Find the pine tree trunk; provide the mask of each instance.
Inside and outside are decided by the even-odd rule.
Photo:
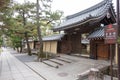
[[[19,54],[19,50],[17,46],[17,51]]]
[[[22,53],[22,42],[20,41],[21,46],[20,47],[20,53]]]
[[[25,37],[27,45],[28,56],[29,54],[31,57],[31,54],[32,56],[31,51],[28,40],[28,34],[29,33],[25,32]],[[26,24],[25,13],[23,9],[23,22],[24,28]]]
[[[32,55],[31,52],[30,45],[29,44],[27,32],[25,32],[25,37],[27,45],[28,56],[29,54],[31,56]]]
[[[38,36],[40,44],[40,46],[38,56],[38,62],[40,58],[41,63],[42,61],[43,57],[42,59],[43,49],[43,45],[41,33],[40,25],[39,20],[40,20],[39,17],[39,6],[40,8],[39,4],[39,0],[37,0],[37,6],[36,4],[37,11],[36,15],[37,13],[37,28]]]

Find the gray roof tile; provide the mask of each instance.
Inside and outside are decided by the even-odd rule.
[[[90,43],[88,39],[82,39],[81,42],[83,44],[89,44]]]
[[[67,28],[71,28],[68,26],[75,24],[79,22],[79,23],[83,21],[88,20],[88,18],[92,18],[90,17],[95,18],[101,17],[105,15],[106,15],[106,14],[112,3],[112,0],[105,0],[100,3],[85,10],[80,12],[66,17],[66,21],[64,21],[64,22],[59,25],[61,26],[58,26],[54,27],[54,31],[55,30],[59,29],[64,28],[62,29]]]
[[[99,38],[103,38],[104,36],[104,27],[101,27],[101,28],[95,31],[88,36],[88,39]]]
[[[47,36],[43,37],[42,40],[45,41],[52,41],[61,40],[61,38],[66,34],[55,34],[57,35]]]
[[[102,38],[104,38],[104,32],[105,34],[104,30],[106,26],[102,27],[100,27],[96,30],[89,34],[91,35],[88,36],[88,40],[89,39]],[[117,24],[115,23],[112,25],[115,27],[117,27]]]

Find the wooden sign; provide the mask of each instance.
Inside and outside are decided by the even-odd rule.
[[[115,25],[114,27],[111,23],[110,25],[106,26],[105,31],[105,43],[108,44],[115,44],[117,41],[117,29]]]

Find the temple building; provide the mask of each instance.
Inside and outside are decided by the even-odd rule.
[[[82,11],[66,17],[66,20],[58,26],[56,26],[54,27],[54,31],[64,31],[65,33],[64,39],[63,42],[61,41],[62,42],[60,43],[64,43],[64,48],[61,49],[67,48],[63,51],[63,53],[80,54],[82,53],[82,35],[86,33],[90,41],[90,52],[89,54],[91,58],[98,59],[109,59],[110,55],[109,54],[109,45],[105,44],[104,43],[104,26],[111,24],[114,24],[116,21],[116,17],[113,6],[112,1],[113,0],[103,0],[103,1],[87,9]],[[104,52],[101,52],[102,51]]]

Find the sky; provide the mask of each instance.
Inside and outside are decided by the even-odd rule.
[[[94,5],[104,0],[53,0],[52,5],[52,9],[53,11],[58,10],[60,10],[64,12],[64,16],[67,16],[81,11]],[[113,0],[113,4],[115,9],[116,9],[116,0]],[[22,3],[25,1],[23,0],[14,0],[17,2]],[[36,0],[28,0],[26,1],[36,2]]]

